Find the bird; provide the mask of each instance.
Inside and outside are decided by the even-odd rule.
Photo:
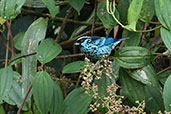
[[[79,45],[80,47],[81,53],[82,51],[85,55],[86,56],[93,59],[98,59],[98,60],[103,58],[105,54],[106,55],[108,56],[112,53],[111,52],[115,47],[117,45],[122,41],[128,39],[129,39],[129,37],[118,39],[120,40],[115,40],[115,39],[111,37],[105,38],[107,37],[93,36],[83,36],[79,38],[78,38],[75,43],[75,45]]]

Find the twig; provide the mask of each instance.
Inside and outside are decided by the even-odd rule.
[[[52,17],[48,14],[43,14],[36,12],[35,12],[31,10],[26,9],[22,9],[23,12],[33,15],[36,15],[37,17],[37,15],[45,17],[47,17],[51,18]],[[69,19],[67,21],[74,24],[81,25],[92,26],[92,22],[82,21],[80,21]],[[53,20],[58,21],[62,21],[62,23],[65,18],[59,17],[55,17],[55,19]],[[96,22],[95,25],[97,26],[101,26],[104,25],[100,22]]]
[[[158,75],[166,71],[171,69],[171,66],[168,67],[158,72],[157,75]]]
[[[73,57],[84,56],[84,54],[83,53],[79,53],[77,54],[72,54],[68,55],[56,56],[56,59],[63,58],[69,58]]]
[[[68,20],[72,12],[72,7],[70,7],[67,12],[65,19],[63,20],[63,24],[62,24],[59,32],[56,38],[56,42],[59,42],[61,38],[62,34],[64,30]]]
[[[11,48],[12,50],[11,53],[12,51],[11,58],[14,57],[15,53],[14,49],[14,45],[13,38],[11,30],[11,21],[9,22],[7,20],[7,22],[8,33],[10,38],[11,44]]]
[[[35,51],[34,53],[26,54],[28,55],[23,55],[14,59],[10,60],[9,63],[10,63],[21,58],[25,58],[29,56],[35,55],[36,53]]]
[[[94,32],[95,25],[96,19],[97,8],[98,2],[99,1],[95,0],[95,4],[94,13],[94,19],[92,25],[91,32],[91,36],[93,36]]]
[[[142,41],[144,40],[142,40],[145,35],[146,34],[142,32],[140,38],[140,45],[142,45]],[[147,28],[147,23],[145,23],[143,27],[143,31],[145,31]]]
[[[9,39],[10,35],[8,31],[7,38],[7,43],[6,52],[5,63],[5,67],[7,67],[8,63],[8,58],[9,46]],[[8,21],[6,21],[7,27],[9,26],[8,23]]]
[[[63,46],[75,41],[76,39],[82,36],[89,35],[91,34],[91,30],[88,31],[70,40],[65,41],[60,43],[61,46]],[[102,26],[99,27],[94,29],[94,32],[104,29],[104,27]]]
[[[3,46],[7,47],[7,45],[2,39],[1,37],[0,40],[0,41]],[[9,49],[12,53],[12,50],[9,46]]]
[[[20,114],[23,106],[28,96],[28,95],[30,92],[32,88],[32,84],[31,82],[30,86],[27,91],[21,104],[18,111],[17,110],[17,114]]]

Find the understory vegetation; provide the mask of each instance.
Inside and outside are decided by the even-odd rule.
[[[171,0],[0,0],[0,91],[0,114],[91,114],[171,114],[171,7]],[[97,60],[91,59],[80,52],[80,47],[74,45],[75,41],[82,36],[94,36],[111,37],[116,40],[125,37],[131,37],[114,48],[110,56],[105,57],[94,67]]]

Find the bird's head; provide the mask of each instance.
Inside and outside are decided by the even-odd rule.
[[[91,42],[91,37],[89,36],[85,36],[78,38],[75,43],[75,45],[83,46],[86,45],[86,44]]]

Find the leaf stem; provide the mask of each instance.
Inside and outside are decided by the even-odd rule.
[[[23,106],[24,106],[24,104],[28,96],[28,95],[30,92],[32,88],[32,83],[31,83],[27,91],[21,104],[18,111],[17,110],[17,114],[20,114]]]

